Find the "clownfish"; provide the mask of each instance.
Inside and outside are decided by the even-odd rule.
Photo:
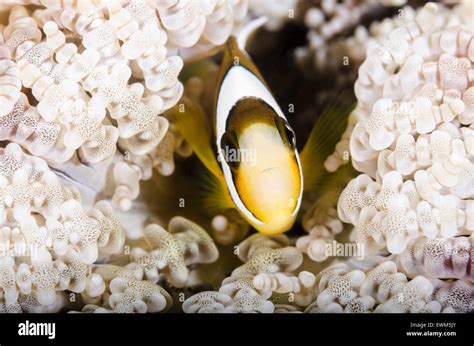
[[[296,138],[295,134],[261,74],[245,50],[245,44],[249,35],[266,21],[260,18],[250,24],[239,37],[231,36],[225,44],[223,55],[217,78],[215,91],[212,133],[205,114],[201,108],[191,103],[185,104],[184,111],[174,107],[169,113],[174,124],[193,149],[210,174],[206,180],[206,197],[201,206],[207,209],[216,210],[236,209],[244,219],[258,231],[264,234],[278,234],[289,230],[295,221],[302,202],[303,192],[317,186],[322,171],[325,158],[330,155],[347,124],[347,117],[336,116],[340,114],[347,115],[348,104],[334,105],[323,114],[311,134],[305,147],[300,156],[296,147]],[[337,131],[340,135],[329,136]]]

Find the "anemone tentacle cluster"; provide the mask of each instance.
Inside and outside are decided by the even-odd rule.
[[[351,269],[351,266],[345,263],[339,263],[331,266],[319,273],[316,278],[315,288],[317,299],[306,308],[306,312],[312,313],[321,312],[330,312],[334,313],[347,312],[359,313],[364,312],[425,312],[467,312],[473,310],[473,282],[468,280],[459,280],[452,282],[447,282],[435,279],[429,279],[421,275],[408,279],[403,273],[398,271],[396,263],[390,261],[386,261],[368,270]]]
[[[204,291],[189,297],[183,304],[183,310],[187,313],[259,312],[264,313],[279,312],[334,313],[401,312],[469,312],[474,308],[473,301],[474,293],[471,273],[453,281],[445,281],[438,279],[439,272],[430,272],[419,268],[418,273],[405,274],[407,265],[414,262],[408,256],[398,258],[399,264],[385,257],[364,261],[341,261],[331,265],[317,274],[302,270],[298,272],[302,257],[300,251],[288,245],[287,240],[283,237],[269,239],[259,235],[252,235],[238,246],[243,252],[239,257],[246,262],[232,272],[231,276],[225,279],[218,291]],[[435,255],[429,250],[424,251],[434,267]],[[443,258],[436,261],[442,266]],[[445,275],[450,278],[457,277],[450,274]],[[446,274],[451,269],[445,266]],[[283,258],[283,249],[287,253]],[[282,262],[285,257],[289,260]]]
[[[171,174],[174,168],[172,158],[175,147],[169,143],[179,142],[179,134],[169,129],[169,122],[162,114],[177,103],[183,92],[183,84],[177,79],[185,61],[214,53],[244,19],[247,12],[247,1],[213,1],[200,4],[194,1],[157,2],[140,0],[120,1],[67,2],[29,1],[17,0],[1,5],[7,20],[0,33],[2,90],[2,109],[0,115],[9,131],[5,131],[1,139],[14,142],[51,163],[62,164],[77,156],[87,165],[109,162],[107,170],[119,172],[113,175],[129,175],[136,182],[152,177],[136,163],[145,161],[165,175]],[[114,202],[121,208],[130,208],[130,200],[123,201],[124,189],[132,190],[132,200],[139,194],[134,182],[124,186],[123,180],[116,185]]]
[[[291,273],[300,266],[303,260],[302,255],[296,248],[289,246],[289,239],[284,235],[268,237],[256,234],[249,237],[238,245],[238,257],[245,263],[233,271],[230,277],[224,279],[218,291],[209,291],[201,292],[188,298],[183,304],[182,309],[187,313],[212,313],[237,312],[241,313],[256,312],[269,313],[274,312],[275,306],[271,299],[273,292],[281,293],[302,292],[303,282],[307,281],[304,273],[301,278]],[[308,272],[309,277],[313,275]]]
[[[169,294],[155,282],[160,276],[180,288],[187,284],[190,266],[215,261],[219,253],[213,241],[202,228],[184,218],[173,218],[167,231],[157,224],[145,223],[142,242],[129,244],[116,212],[130,209],[140,192],[140,182],[151,178],[154,169],[165,176],[174,172],[174,153],[188,157],[191,152],[181,136],[163,114],[174,106],[183,95],[183,86],[177,77],[186,61],[214,54],[247,16],[247,0],[226,1],[220,0],[203,3],[192,1],[73,1],[7,0],[0,3],[0,140],[6,144],[0,149],[1,203],[0,211],[2,247],[0,285],[0,307],[3,312],[54,312],[69,310],[90,310],[126,312],[163,311],[174,303]],[[124,266],[101,265],[109,258],[122,256],[129,247],[132,251]],[[71,295],[81,295],[80,301],[75,303]],[[133,295],[135,299],[133,304],[127,300]]]
[[[474,37],[474,9],[471,2],[460,2],[450,7],[430,3],[417,9],[408,6],[403,8],[403,15],[372,23],[369,30],[359,27],[353,37],[339,40],[339,51],[332,46],[326,48],[340,60],[345,55],[349,56],[352,66],[359,69],[354,89],[357,99],[356,109],[350,116],[348,126],[334,153],[325,161],[325,168],[335,174],[351,163],[358,172],[340,194],[337,206],[324,204],[324,195],[303,209],[303,226],[309,234],[297,238],[296,247],[315,262],[335,260],[328,257],[327,248],[334,240],[360,245],[367,260],[389,255],[375,266],[363,269],[346,262],[331,265],[316,276],[316,284],[312,291],[314,302],[306,308],[306,312],[472,312],[473,291],[472,252],[474,181],[471,100]],[[391,274],[369,288],[367,280],[389,270]],[[343,288],[350,288],[346,293],[339,290]],[[335,206],[338,214],[331,212]]]
[[[105,201],[99,201],[89,211],[83,210],[79,192],[73,187],[63,186],[56,175],[42,159],[25,154],[17,144],[11,143],[0,149],[1,199],[1,218],[2,272],[0,286],[3,292],[2,301],[2,309],[6,311],[52,312],[63,307],[64,291],[81,293],[85,288],[90,265],[101,256],[106,256],[117,252],[121,249],[125,239],[123,231],[110,204]]]
[[[144,229],[147,247],[135,247],[131,249],[131,262],[124,267],[120,267],[112,265],[99,265],[90,276],[88,290],[83,292],[82,297],[86,304],[83,308],[82,312],[136,312],[140,313],[165,311],[173,305],[173,299],[167,291],[157,284],[159,279],[164,278],[175,287],[184,287],[189,279],[189,266],[201,263],[211,263],[217,260],[219,253],[217,247],[206,231],[196,224],[180,216],[176,216],[169,222],[168,231],[156,224],[150,224]]]
[[[369,1],[322,0],[319,6],[302,6],[301,22],[308,29],[307,38],[308,44],[298,48],[296,54],[297,62],[322,74],[332,71],[340,72],[334,81],[338,84],[353,83],[358,66],[364,61],[367,48],[380,37],[402,22],[407,22],[413,18],[414,8],[405,5],[407,0]],[[386,18],[381,22],[377,22],[378,18],[383,17],[384,13],[391,13],[398,12],[394,18]],[[367,30],[367,23],[371,24]]]
[[[471,105],[473,57],[471,51],[474,46],[472,19],[474,15],[473,9],[464,3],[452,10],[459,15],[453,17],[444,30],[440,30],[430,24],[437,16],[438,6],[430,2],[419,12],[414,22],[393,31],[379,44],[373,46],[360,68],[355,87],[358,103],[355,113],[358,119],[350,139],[350,151],[354,167],[363,173],[350,182],[340,197],[338,209],[341,220],[354,225],[357,239],[374,251],[382,251],[386,249],[391,253],[400,253],[406,249],[409,241],[422,236],[430,238],[446,238],[469,235],[474,231],[472,206],[474,195],[474,172]]]

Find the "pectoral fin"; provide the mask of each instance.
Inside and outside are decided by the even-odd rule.
[[[318,208],[326,213],[329,207],[336,206],[340,195],[345,186],[349,183],[349,181],[357,176],[358,172],[353,168],[351,164],[347,164],[340,167],[336,171],[331,173],[326,171],[322,174],[318,184],[316,186],[318,198]],[[328,217],[325,213],[324,217]]]
[[[210,211],[224,210],[235,207],[230,197],[226,187],[224,178],[211,145],[211,136],[206,115],[200,106],[185,97],[183,97],[180,103],[167,112],[170,119],[177,128],[181,134],[191,146],[202,165],[196,169],[195,173],[198,184],[196,191],[197,201],[205,210]]]
[[[324,175],[328,174],[324,167],[324,163],[327,157],[333,153],[336,145],[340,139],[348,124],[348,117],[355,105],[355,100],[352,93],[344,92],[331,102],[322,113],[311,132],[307,142],[300,156],[304,180],[304,187],[305,191],[317,191],[323,181]]]
[[[350,164],[345,164],[333,173],[325,172],[320,180],[321,184],[319,184],[317,189],[316,198],[313,202],[309,210],[302,215],[302,223],[309,229],[313,228],[316,225],[330,225],[334,219],[337,219],[337,204],[342,191],[351,179],[355,178],[359,174]]]
[[[190,145],[198,157],[208,170],[213,173],[216,177],[224,179],[213,150],[211,146],[211,136],[206,115],[200,106],[194,103],[185,97],[183,97],[179,103],[168,111],[167,114],[170,118],[172,122]]]
[[[224,180],[218,177],[201,165],[201,167],[197,167],[195,171],[196,186],[195,195],[197,205],[204,210],[210,213],[216,214],[228,209],[234,209],[235,205],[230,196],[226,186]]]

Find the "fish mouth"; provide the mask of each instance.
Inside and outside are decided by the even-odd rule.
[[[277,166],[273,166],[275,167],[271,167],[260,170],[259,173],[263,173],[268,172],[274,170],[278,168]]]

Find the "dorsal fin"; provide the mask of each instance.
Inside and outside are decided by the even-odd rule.
[[[246,46],[248,42],[250,37],[254,35],[257,30],[268,22],[268,18],[266,16],[262,16],[262,17],[257,18],[247,23],[240,31],[237,35],[236,38],[237,44],[239,48],[242,52],[246,50]]]

